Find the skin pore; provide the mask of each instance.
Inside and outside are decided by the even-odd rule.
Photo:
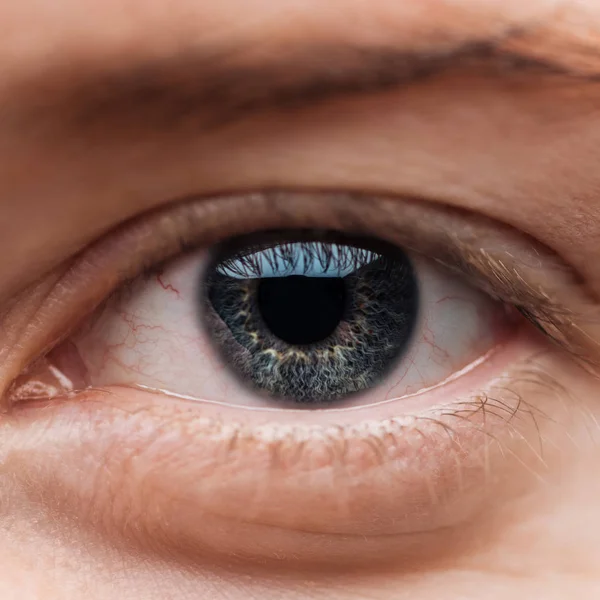
[[[535,338],[530,347],[543,347],[544,386],[523,373],[510,385],[538,417],[499,431],[497,446],[483,457],[461,456],[466,474],[484,472],[490,491],[454,520],[455,507],[468,504],[461,487],[441,513],[442,500],[424,503],[420,480],[409,477],[394,493],[407,533],[373,539],[359,525],[370,498],[357,500],[351,536],[342,517],[320,497],[327,527],[294,497],[309,486],[278,481],[275,487],[290,505],[283,517],[275,500],[261,514],[238,503],[243,485],[233,491],[220,483],[254,467],[242,462],[216,474],[201,469],[208,433],[193,410],[172,397],[135,390],[83,397],[72,412],[55,411],[58,402],[19,407],[4,400],[0,426],[0,598],[25,600],[79,598],[287,599],[530,598],[596,597],[600,592],[599,423],[598,330],[600,190],[600,6],[593,0],[405,0],[294,0],[226,0],[216,3],[193,0],[63,0],[57,7],[43,0],[25,0],[0,6],[0,311],[0,390],[7,398],[11,383],[68,334],[114,287],[117,272],[125,280],[138,274],[122,260],[128,254],[143,264],[159,251],[144,247],[151,235],[127,243],[109,233],[163,209],[170,215],[183,200],[206,198],[197,223],[210,224],[194,243],[202,248],[233,232],[216,233],[217,223],[235,230],[234,215],[258,223],[268,190],[290,192],[271,202],[273,223],[288,211],[307,224],[322,219],[329,228],[356,214],[373,226],[385,224],[378,205],[414,221],[453,223],[451,231],[476,231],[482,248],[497,234],[507,256],[487,259],[461,241],[463,262],[502,282],[507,273],[551,299],[561,319],[545,321],[547,331],[559,339],[577,337],[576,351]],[[135,442],[150,430],[183,440],[181,445],[140,451]],[[181,454],[181,470],[165,468],[167,454]],[[413,523],[445,523],[425,534]],[[359,194],[343,201],[326,197],[336,191]],[[129,413],[148,415],[130,430]],[[125,447],[137,459],[121,465]],[[165,226],[163,236],[186,237]]]

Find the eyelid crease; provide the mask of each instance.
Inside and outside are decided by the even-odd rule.
[[[374,196],[339,192],[330,193],[269,191],[265,192],[192,199],[151,212],[121,226],[75,257],[51,291],[41,299],[34,318],[12,341],[13,348],[4,363],[12,366],[0,372],[0,394],[6,409],[10,408],[10,393],[5,393],[26,365],[32,365],[72,333],[110,297],[139,276],[156,277],[164,264],[180,254],[211,246],[233,236],[269,229],[329,229],[351,234],[380,238],[398,246],[424,255],[465,278],[497,300],[513,305],[560,345],[593,368],[600,338],[600,320],[595,317],[598,307],[572,269],[553,253],[529,237],[493,220],[422,200]],[[33,290],[26,290],[21,300],[26,304]],[[10,323],[0,322],[0,329],[10,332]]]

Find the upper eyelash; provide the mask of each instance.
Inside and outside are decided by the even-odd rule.
[[[476,215],[465,218],[462,212],[448,207],[439,208],[422,200],[402,200],[350,194],[330,194],[329,198],[332,241],[342,243],[348,239],[373,241],[373,232],[378,230],[377,237],[391,247],[403,252],[414,252],[428,257],[453,272],[466,277],[477,287],[499,301],[514,307],[563,349],[576,357],[586,354],[575,341],[577,313],[559,302],[553,300],[547,293],[524,278],[516,267],[508,268],[504,261],[490,254],[487,249],[467,243],[454,233],[453,225],[467,220],[471,227],[469,238],[473,238],[472,227],[481,228],[486,232],[493,226],[495,231],[502,227],[508,240],[514,239],[515,234],[513,228]],[[389,209],[383,211],[378,204],[390,205],[393,201],[395,211],[408,213],[409,218],[403,217],[402,222],[414,221],[416,214],[423,223],[439,221],[439,213],[443,212],[449,224],[434,242],[434,251],[422,248],[422,236],[418,243],[414,242],[408,229],[398,226]],[[289,218],[289,196],[301,196],[306,205],[319,194],[301,193],[266,192],[246,197],[230,196],[229,201],[235,203],[241,199],[256,200],[265,204],[270,214],[280,218]],[[245,245],[228,246],[230,253],[222,252],[224,258],[248,260],[247,253],[256,250],[263,250],[273,245],[268,234],[285,233],[285,229],[267,227],[262,233],[242,233]],[[573,283],[584,297],[588,295],[570,267],[551,251],[536,245],[534,241],[519,235],[517,245],[526,249],[535,248],[536,262],[540,262],[540,253],[544,255],[555,273],[561,273]],[[313,219],[313,206],[299,224],[297,231],[302,231],[313,240],[325,231]],[[179,251],[186,253],[197,250],[197,243],[182,235],[179,240]],[[353,217],[351,204],[361,202],[360,217]],[[163,269],[148,266],[146,270],[151,275]],[[259,277],[256,266],[250,266],[249,272]],[[278,206],[280,198],[286,202],[282,207]],[[240,235],[240,231],[231,231],[233,235]],[[347,233],[340,233],[340,224]],[[293,214],[298,217],[297,208]]]
[[[243,251],[217,261],[217,269],[220,273],[235,276],[244,279],[264,277],[266,266],[274,272],[288,272],[292,271],[306,275],[316,267],[325,272],[331,270],[338,272],[352,272],[376,260],[386,258],[381,253],[365,248],[336,242],[320,241],[290,241],[274,244],[252,244]]]

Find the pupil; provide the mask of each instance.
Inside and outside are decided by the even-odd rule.
[[[293,275],[295,276],[264,278],[259,282],[257,296],[258,308],[266,325],[276,337],[291,345],[308,345],[322,341],[333,333],[343,318],[346,306],[346,287],[343,279],[338,277],[312,277]]]

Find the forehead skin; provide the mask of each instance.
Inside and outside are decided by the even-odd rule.
[[[399,2],[384,0],[369,3],[359,0],[333,0],[323,3],[312,0],[284,0],[276,3],[269,0],[226,0],[220,2],[195,2],[191,0],[168,2],[161,0],[110,0],[100,3],[89,0],[63,0],[58,11],[44,0],[33,0],[20,3],[3,3],[0,15],[7,36],[3,34],[3,45],[9,50],[24,50],[33,58],[49,52],[57,55],[77,45],[78,52],[103,52],[121,57],[124,49],[136,52],[169,51],[182,44],[209,44],[227,39],[260,37],[262,42],[303,38],[317,39],[348,38],[358,41],[378,41],[402,38],[411,46],[438,41],[440,36],[449,40],[466,37],[501,33],[507,28],[548,21],[566,8],[582,13],[594,11],[593,2],[581,3],[575,9],[563,0],[535,0],[525,3],[514,0],[427,0]]]
[[[594,269],[584,257],[600,242],[594,201],[600,182],[596,172],[600,126],[596,113],[600,91],[595,81],[539,81],[522,77],[518,83],[482,76],[449,76],[369,97],[343,99],[288,114],[264,114],[216,132],[180,131],[122,137],[118,131],[99,140],[48,126],[52,114],[21,129],[20,111],[30,96],[40,103],[74,63],[91,78],[99,68],[116,67],[224,47],[236,47],[258,61],[290,48],[340,43],[398,48],[409,52],[436,52],[469,42],[499,38],[518,31],[512,46],[533,56],[553,58],[579,74],[599,73],[600,5],[594,1],[529,0],[379,1],[344,0],[318,1],[227,0],[220,2],[141,0],[63,0],[59,6],[40,0],[2,3],[0,11],[0,106],[5,116],[0,122],[0,252],[12,260],[0,263],[0,298],[7,296],[121,220],[149,208],[188,195],[273,186],[358,189],[412,195],[475,209],[517,226],[552,246],[579,270]]]

